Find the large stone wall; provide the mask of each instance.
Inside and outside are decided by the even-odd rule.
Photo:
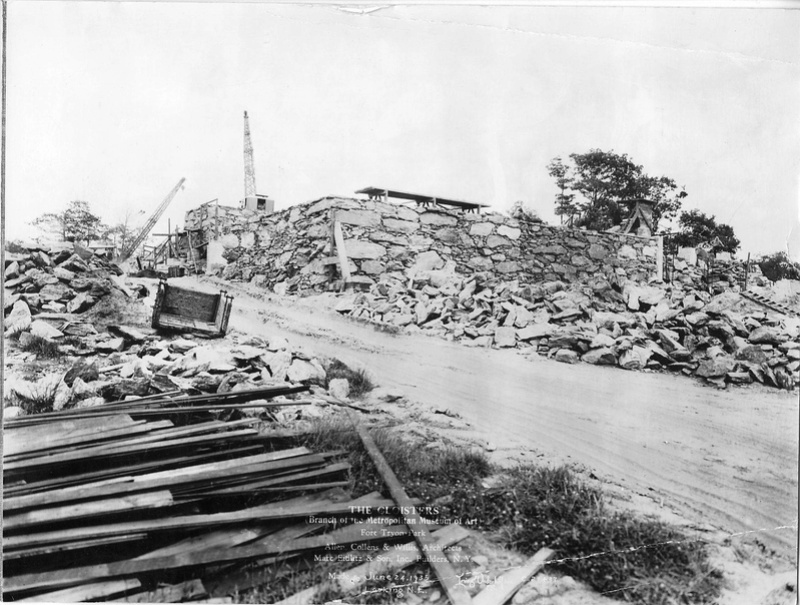
[[[522,221],[498,213],[477,214],[434,208],[418,208],[380,201],[328,197],[272,214],[243,210],[220,213],[219,230],[228,265],[223,275],[289,291],[324,290],[338,275],[336,264],[325,260],[336,255],[330,244],[332,217],[341,223],[351,274],[367,285],[386,273],[402,279],[424,271],[443,269],[460,273],[491,272],[505,279],[528,283],[545,281],[588,282],[595,275],[644,281],[656,273],[657,239],[636,236],[593,232]],[[199,209],[187,214],[187,225],[201,225],[206,239],[213,239],[216,228],[216,218],[212,209],[204,210],[206,218],[200,221]]]

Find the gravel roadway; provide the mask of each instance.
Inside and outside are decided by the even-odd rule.
[[[600,367],[583,364],[569,365],[511,350],[473,348],[420,334],[395,335],[347,319],[330,310],[331,298],[286,299],[271,295],[255,297],[237,290],[230,327],[244,333],[282,336],[318,355],[334,356],[353,366],[363,366],[378,384],[416,401],[454,411],[478,428],[487,440],[502,447],[508,443],[522,444],[555,461],[568,461],[589,467],[599,478],[662,501],[687,519],[700,525],[710,525],[749,540],[755,538],[782,556],[796,561],[798,502],[798,443],[800,431],[799,395],[755,386],[716,390],[687,377]]]

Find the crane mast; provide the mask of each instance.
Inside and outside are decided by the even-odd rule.
[[[118,264],[124,262],[130,258],[147,237],[157,222],[161,217],[177,193],[182,187],[186,179],[182,178],[167,196],[163,200],[130,244],[124,248],[117,259]]]
[[[256,195],[256,186],[252,143],[251,138],[247,111],[244,111],[244,180],[245,198]]]

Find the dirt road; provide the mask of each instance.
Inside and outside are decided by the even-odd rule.
[[[754,388],[712,389],[686,377],[632,372],[583,364],[567,365],[533,356],[530,360],[515,351],[470,348],[423,335],[392,335],[341,317],[309,299],[291,302],[274,297],[261,302],[237,292],[231,327],[250,334],[282,335],[318,354],[338,357],[348,364],[367,368],[378,383],[415,400],[454,411],[483,431],[486,439],[500,446],[510,442],[525,444],[550,458],[584,464],[602,478],[670,505],[686,518],[734,533],[747,532],[784,556],[795,558],[798,505],[798,440],[800,414],[797,394]]]

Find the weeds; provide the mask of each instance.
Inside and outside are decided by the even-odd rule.
[[[52,412],[59,384],[54,381],[41,380],[37,383],[33,383],[25,393],[21,393],[17,391],[13,392],[17,400],[19,406],[24,410],[27,415],[50,412]]]
[[[343,378],[348,380],[350,397],[359,398],[368,392],[372,390],[375,386],[364,369],[360,369],[354,370],[338,359],[333,359],[327,369],[326,374],[325,387],[328,388],[332,380]]]
[[[62,354],[59,348],[59,344],[41,336],[35,335],[29,335],[29,337],[20,340],[20,346],[23,351],[35,353],[37,358],[46,359],[53,359],[61,356]]]
[[[545,546],[556,550],[559,561],[555,567],[616,598],[648,605],[714,602],[722,583],[722,575],[710,566],[704,544],[690,540],[678,529],[660,521],[608,509],[601,491],[584,483],[572,468],[566,467],[553,468],[527,465],[506,471],[496,488],[483,489],[481,479],[495,471],[483,453],[453,448],[430,449],[411,444],[385,429],[372,430],[373,438],[411,497],[421,498],[427,505],[439,499],[440,517],[492,532],[507,546],[531,555]],[[334,418],[316,420],[302,443],[315,451],[343,449],[350,452],[351,474],[354,496],[385,489],[350,422]]]

